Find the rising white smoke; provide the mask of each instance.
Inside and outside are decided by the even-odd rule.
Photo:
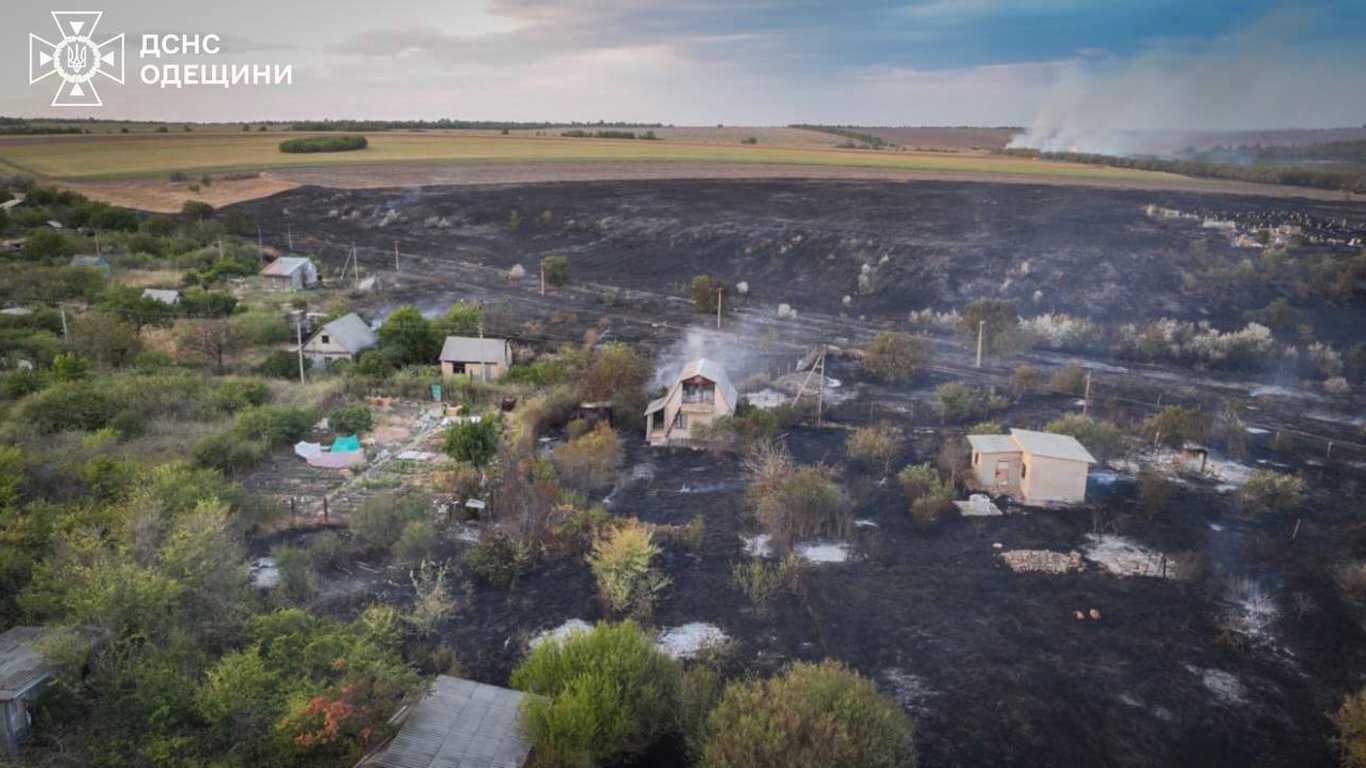
[[[1029,129],[1012,140],[1010,147],[1109,154],[1162,154],[1210,142],[1201,140],[1201,132],[1251,129],[1359,125],[1366,121],[1366,79],[1357,75],[1366,65],[1366,50],[1358,46],[1305,41],[1313,16],[1305,11],[1281,11],[1236,32],[1195,48],[1189,44],[1161,43],[1129,59],[1081,60],[1061,77],[1043,98]]]

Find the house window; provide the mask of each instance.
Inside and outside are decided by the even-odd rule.
[[[680,412],[675,415],[674,426],[675,429],[688,429],[688,423],[687,414]]]
[[[321,334],[321,342],[324,346],[330,344],[330,337],[326,334]]]
[[[710,404],[714,402],[714,386],[708,383],[691,383],[685,382],[683,386],[683,402],[689,404],[695,404],[699,403]]]
[[[451,375],[462,375],[466,373],[466,363],[462,362],[450,362],[451,370]]]
[[[1022,464],[1020,474],[1022,481],[1027,475],[1028,465]]]

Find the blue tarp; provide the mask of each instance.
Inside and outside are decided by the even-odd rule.
[[[334,454],[359,452],[361,448],[358,435],[352,435],[350,436],[340,436],[335,439],[331,447],[330,452]]]

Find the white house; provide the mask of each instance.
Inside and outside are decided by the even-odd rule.
[[[980,489],[993,493],[1009,495],[1027,504],[1036,505],[1071,504],[1083,502],[1085,496],[1089,466],[1097,461],[1075,438],[1065,435],[1012,428],[1010,435],[968,435],[968,440],[972,449],[971,462],[974,480]]]
[[[329,362],[342,359],[353,360],[363,351],[376,345],[378,341],[376,334],[364,320],[354,313],[349,313],[326,324],[303,344],[303,354],[315,365],[324,365]]]
[[[511,364],[512,358],[510,343],[504,339],[447,336],[439,356],[442,376],[470,375],[475,378],[491,380],[505,373]]]
[[[722,366],[712,360],[700,358],[685,365],[665,396],[650,403],[646,410],[646,437],[651,445],[689,445],[692,439],[692,430],[700,426],[709,425],[722,416],[733,414],[738,400],[738,394]]]
[[[310,259],[302,257],[279,257],[265,267],[260,272],[263,287],[268,290],[297,291],[315,287],[319,281],[317,270]]]

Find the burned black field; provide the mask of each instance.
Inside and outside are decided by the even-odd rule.
[[[731,675],[768,675],[792,660],[837,657],[867,676],[914,714],[923,766],[1331,766],[1329,713],[1366,679],[1366,613],[1337,585],[1335,567],[1366,555],[1362,484],[1366,457],[1349,446],[1360,439],[1361,399],[1329,399],[1262,372],[1229,372],[1117,361],[1101,351],[1023,352],[993,359],[977,372],[960,342],[939,337],[936,364],[904,386],[878,384],[854,357],[830,360],[841,392],[822,426],[793,426],[782,435],[794,459],[832,466],[855,505],[843,559],[812,563],[800,589],[760,611],[730,584],[730,570],[757,531],[745,498],[746,470],[734,456],[647,447],[637,431],[626,434],[627,457],[615,487],[592,498],[615,513],[666,526],[705,521],[702,547],[665,546],[661,567],[671,581],[652,613],[659,629],[707,622],[729,637],[718,663]],[[693,275],[707,273],[749,290],[735,297],[734,335],[711,338],[718,347],[750,348],[763,333],[794,349],[817,342],[857,346],[879,329],[904,327],[908,313],[925,308],[952,309],[983,296],[1013,299],[1023,316],[1063,310],[1109,325],[1167,317],[1237,328],[1253,310],[1288,292],[1277,284],[1193,282],[1182,268],[1196,240],[1216,256],[1237,254],[1232,240],[1194,220],[1161,220],[1144,211],[1151,204],[1227,220],[1299,223],[1306,252],[1350,252],[1366,221],[1362,204],[998,184],[656,181],[350,192],[307,187],[241,206],[260,220],[268,243],[282,245],[287,226],[297,251],[315,252],[335,276],[354,242],[364,274],[380,277],[378,289],[355,296],[358,310],[380,314],[405,301],[436,312],[457,298],[504,304],[523,324],[519,342],[529,346],[579,340],[589,328],[667,357],[689,327],[708,324],[682,300]],[[1121,461],[1092,473],[1085,507],[970,518],[952,514],[931,530],[915,526],[894,477],[845,456],[848,429],[886,419],[904,438],[892,468],[935,459],[944,425],[928,406],[934,386],[950,380],[999,384],[1020,361],[1046,367],[1070,360],[1092,367],[1116,422],[1147,418],[1164,399],[1214,407],[1233,394],[1254,402],[1245,456],[1219,458],[1235,469],[1270,467],[1304,476],[1307,492],[1294,508],[1250,516],[1223,480],[1181,478],[1161,514],[1150,519],[1137,510],[1134,475]],[[462,577],[457,613],[439,632],[471,678],[502,685],[534,636],[573,620],[606,620],[586,562],[570,558],[544,562],[508,589]],[[325,573],[352,588],[334,592],[332,609],[344,615],[378,595],[401,601],[409,594],[403,568]],[[1180,563],[1179,577],[1114,574],[1089,553],[1097,538],[1126,542]],[[1319,336],[1344,348],[1360,340],[1361,303],[1301,300],[1297,306]],[[1036,391],[1013,402],[995,421],[1030,428],[1077,409],[1076,397]],[[1016,573],[999,553],[1022,549],[1089,552],[1084,569],[1066,574]],[[536,289],[535,265],[549,253],[568,256],[575,283],[542,298]],[[452,537],[442,547],[455,560],[468,544]],[[797,309],[796,319],[772,320],[780,302]],[[1323,438],[1273,441],[1278,429]],[[655,755],[641,764],[670,765],[673,757]]]

